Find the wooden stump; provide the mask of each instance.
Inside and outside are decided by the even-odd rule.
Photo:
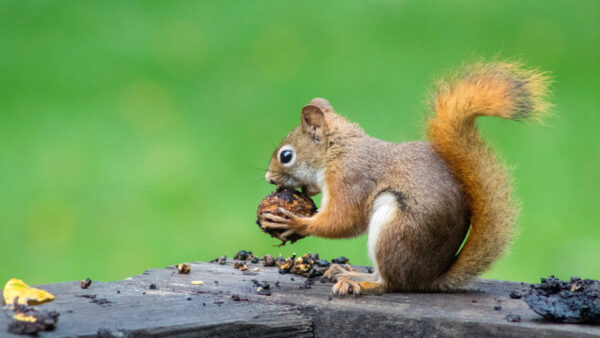
[[[263,336],[323,336],[376,336],[431,337],[457,336],[464,337],[585,337],[600,336],[600,326],[557,324],[547,322],[528,308],[522,300],[509,298],[510,291],[528,289],[528,285],[521,283],[480,279],[471,284],[463,293],[397,293],[380,296],[336,297],[331,294],[332,283],[322,283],[317,279],[309,289],[305,288],[305,277],[289,274],[279,274],[277,269],[247,262],[250,271],[242,272],[234,269],[230,261],[225,265],[198,262],[191,264],[191,274],[179,274],[174,266],[163,269],[151,269],[138,276],[115,282],[95,282],[87,289],[81,289],[79,281],[58,283],[38,286],[56,295],[55,301],[38,307],[44,310],[54,310],[61,313],[56,331],[42,333],[44,337],[65,336],[165,336],[169,337],[214,336],[250,337]],[[252,279],[270,283],[271,296],[259,295]],[[0,336],[10,336],[6,329],[11,319],[7,316],[0,316]],[[510,314],[520,315],[521,322],[510,322],[505,318]],[[203,285],[193,285],[191,281],[203,281]],[[255,267],[260,267],[260,272],[250,272]]]

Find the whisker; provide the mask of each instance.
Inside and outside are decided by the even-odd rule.
[[[266,133],[264,135],[266,136],[272,145],[274,149],[276,146],[276,145],[271,137],[271,136]]]
[[[248,167],[251,169],[260,171],[264,172],[266,172],[269,170],[267,169],[255,167]]]

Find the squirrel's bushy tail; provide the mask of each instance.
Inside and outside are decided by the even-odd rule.
[[[518,211],[517,205],[511,198],[511,183],[506,169],[498,160],[492,151],[478,135],[475,119],[480,116],[494,116],[513,120],[540,119],[548,106],[543,99],[545,95],[548,81],[544,74],[531,70],[526,70],[515,64],[507,63],[496,63],[486,64],[480,63],[465,68],[452,79],[440,83],[433,103],[436,114],[428,122],[428,137],[434,148],[447,163],[466,193],[468,205],[472,213],[470,234],[456,260],[443,275],[434,282],[431,288],[437,290],[449,290],[463,285],[487,269],[503,252],[511,240],[513,228]]]

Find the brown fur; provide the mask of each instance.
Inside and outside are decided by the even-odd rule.
[[[410,142],[398,144],[379,140],[366,135],[361,128],[336,114],[325,99],[316,99],[303,109],[301,125],[292,131],[275,151],[266,178],[274,184],[303,188],[311,194],[323,192],[325,204],[314,216],[306,218],[289,215],[284,224],[278,223],[272,226],[288,229],[287,235],[294,233],[332,238],[352,237],[365,232],[377,213],[378,201],[394,208],[391,218],[381,225],[373,257],[377,272],[370,277],[333,268],[328,274],[339,282],[334,289],[335,293],[405,290],[447,290],[459,287],[484,270],[500,255],[508,243],[516,214],[516,208],[510,198],[510,182],[505,170],[477,134],[474,123],[475,117],[483,115],[515,119],[538,117],[545,107],[541,100],[545,87],[544,77],[532,71],[525,71],[512,64],[477,64],[466,69],[451,81],[441,83],[434,101],[435,116],[428,121],[428,137],[431,142]],[[290,144],[295,150],[296,162],[289,167],[279,163],[277,156],[279,149]],[[459,256],[455,257],[470,225],[473,229]]]

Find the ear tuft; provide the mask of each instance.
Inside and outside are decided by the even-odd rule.
[[[317,106],[312,104],[310,104],[303,107],[301,115],[301,127],[316,143],[320,143],[323,139],[325,134],[326,128],[325,119],[323,111]]]

